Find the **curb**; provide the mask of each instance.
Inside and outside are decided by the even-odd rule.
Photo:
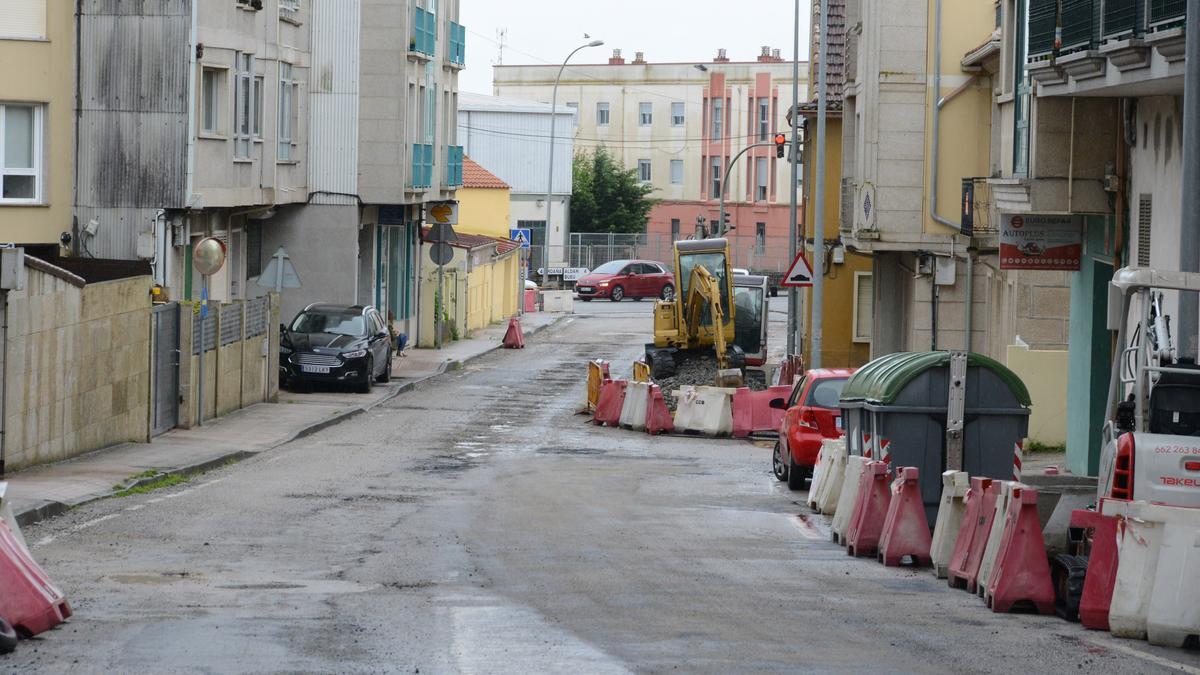
[[[464,359],[453,359],[442,362],[435,373],[400,384],[381,397],[371,402],[341,411],[327,418],[300,428],[283,439],[259,450],[236,450],[193,464],[167,470],[123,484],[122,489],[127,489],[154,482],[163,478],[176,475],[185,477],[205,473],[229,463],[244,460],[275,449],[311,435],[367,412],[444,374],[449,370],[459,370],[466,364],[502,348],[503,344],[499,344]],[[77,507],[114,496],[118,490],[110,490],[102,493],[93,493],[75,501],[65,502],[44,500],[13,514],[19,527],[27,527],[64,514]],[[525,332],[526,337],[531,336],[557,325],[572,315],[563,315],[548,323]]]

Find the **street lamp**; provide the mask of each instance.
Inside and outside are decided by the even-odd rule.
[[[552,96],[549,174],[546,198],[546,221],[544,230],[542,263],[543,267],[542,280],[542,287],[546,288],[548,284],[549,258],[549,242],[551,227],[553,182],[556,135],[557,105],[557,91],[562,74],[568,61],[578,52],[585,48],[601,46],[605,43],[601,40],[594,40],[575,49],[564,59],[556,78]]]

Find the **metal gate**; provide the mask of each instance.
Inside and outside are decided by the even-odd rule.
[[[170,303],[153,307],[151,318],[152,343],[154,352],[152,356],[151,373],[153,383],[152,412],[152,435],[159,435],[175,427],[178,423],[179,401],[179,365],[180,361],[179,340],[180,311],[178,303]]]

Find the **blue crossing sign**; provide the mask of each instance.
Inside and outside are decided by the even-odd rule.
[[[519,243],[521,249],[531,249],[531,229],[527,228],[510,228],[510,239]]]

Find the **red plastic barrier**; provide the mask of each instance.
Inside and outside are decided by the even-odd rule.
[[[985,600],[993,612],[1010,612],[1017,603],[1031,605],[1041,614],[1055,614],[1055,596],[1037,508],[1037,489],[1023,487],[1013,489],[1012,500],[1005,518],[1003,535],[994,568],[988,580]]]
[[[890,497],[887,466],[882,462],[869,462],[864,467],[863,473],[860,478],[859,491],[846,536],[848,554],[859,557],[876,555]]]
[[[880,540],[878,558],[885,566],[901,566],[905,557],[910,557],[913,566],[932,566],[932,560],[930,556],[931,536],[920,490],[918,469],[913,466],[899,469],[897,478],[891,488],[891,496]]]
[[[533,313],[538,311],[537,306],[538,291],[534,289],[526,289],[524,296],[524,311],[527,313]]]
[[[661,433],[674,431],[673,417],[667,407],[663,393],[658,385],[651,384],[646,419],[646,432],[653,435]]]
[[[972,592],[976,589],[979,569],[995,509],[995,503],[999,492],[998,487],[993,485],[992,479],[972,477],[971,486],[965,498],[966,508],[952,555],[948,570],[948,585],[955,588],[966,588]]]
[[[738,388],[732,398],[733,437],[744,438],[753,433],[766,432],[778,432],[785,412],[784,410],[769,407],[771,400],[779,398],[787,399],[791,392],[791,386],[773,386],[763,391],[753,391],[748,388]]]
[[[1092,540],[1084,586],[1079,608],[1080,621],[1085,628],[1106,631],[1110,630],[1109,615],[1119,562],[1119,552],[1117,538],[1118,518],[1106,516],[1097,511],[1074,510],[1071,517],[1070,527],[1092,529]]]
[[[627,384],[627,380],[608,380],[602,386],[596,409],[593,414],[593,423],[597,425],[619,426],[620,414],[623,405]]]
[[[519,319],[516,317],[511,317],[503,342],[504,348],[515,349],[524,348],[524,343],[523,332],[521,328]]]
[[[0,617],[13,626],[21,635],[28,637],[42,633],[65,621],[72,613],[64,596],[52,583],[44,571],[30,556],[27,550],[18,542],[6,523],[0,519],[0,605]]]

